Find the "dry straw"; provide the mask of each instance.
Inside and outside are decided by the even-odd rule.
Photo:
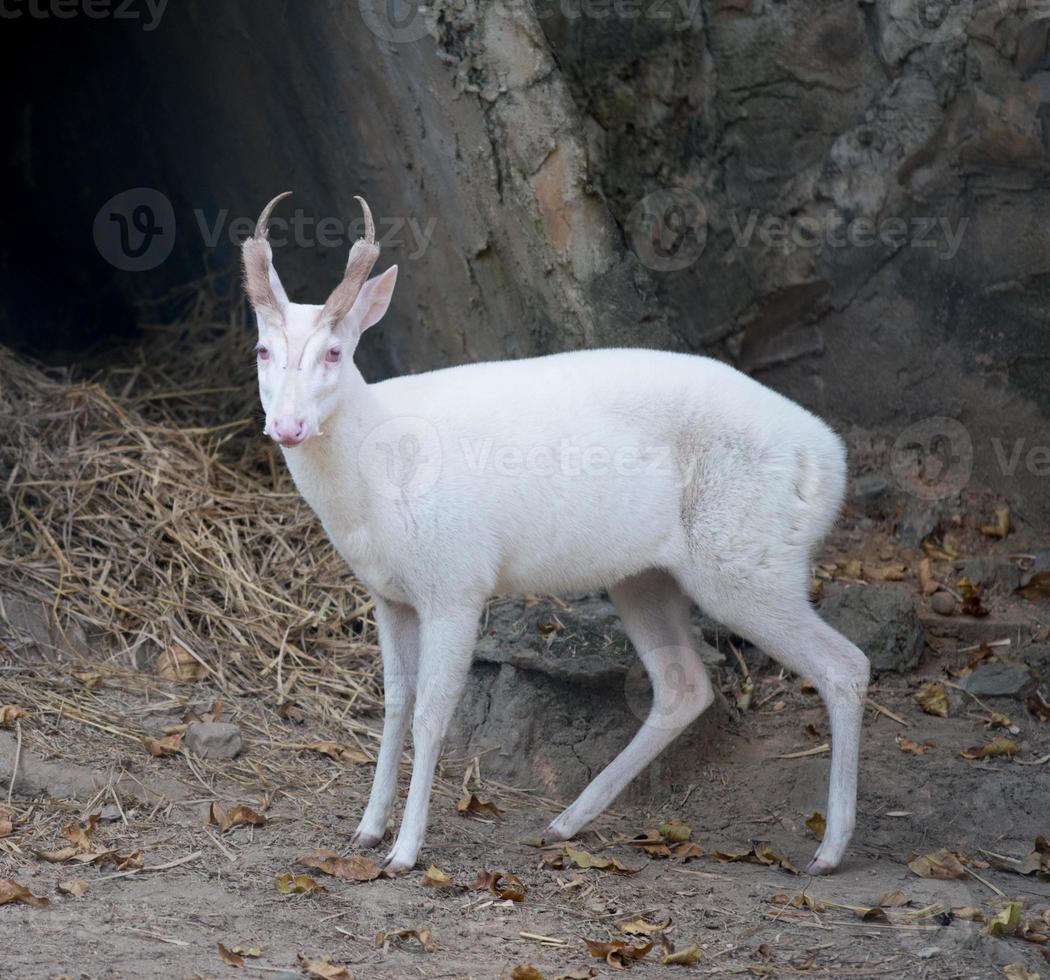
[[[197,663],[225,695],[262,695],[274,703],[319,698],[340,716],[379,709],[381,698],[371,605],[364,590],[353,580],[291,484],[281,460],[260,433],[249,334],[243,322],[219,322],[219,302],[202,289],[190,296],[184,324],[151,328],[133,354],[87,381],[34,365],[0,347],[0,411],[6,418],[0,459],[0,592],[46,603],[57,628],[82,627],[88,635],[91,659],[119,669],[155,670],[165,663]]]

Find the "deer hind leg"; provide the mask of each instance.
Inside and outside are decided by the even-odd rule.
[[[592,781],[569,807],[550,824],[547,833],[549,840],[568,840],[610,805],[623,789],[712,703],[713,691],[706,669],[695,649],[690,618],[691,602],[668,573],[653,570],[631,578],[610,589],[610,595],[620,615],[627,633],[647,670],[653,689],[653,701],[649,714],[632,740]]]
[[[859,752],[864,705],[870,671],[869,660],[856,646],[822,620],[812,608],[803,587],[791,588],[784,585],[789,575],[777,582],[765,581],[760,587],[707,590],[705,611],[755,645],[792,672],[814,684],[829,714],[832,746],[826,834],[807,871],[811,874],[825,874],[835,869],[843,857],[855,826]]]

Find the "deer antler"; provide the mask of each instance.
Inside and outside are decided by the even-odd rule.
[[[379,257],[380,249],[375,242],[375,227],[371,212],[365,200],[359,196],[354,196],[362,208],[365,221],[365,237],[356,241],[351,248],[343,279],[328,298],[318,318],[318,324],[326,323],[333,327],[339,324],[350,312],[364,283]]]
[[[275,205],[293,192],[289,191],[275,196],[264,208],[258,220],[254,234],[243,243],[242,250],[245,288],[252,305],[259,314],[283,326],[283,308],[288,299],[274,267],[272,249],[268,239],[268,224]]]

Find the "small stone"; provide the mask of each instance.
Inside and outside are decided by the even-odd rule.
[[[1035,681],[1027,665],[1018,663],[1000,662],[986,662],[978,665],[962,682],[962,686],[968,693],[979,696],[1021,697],[1030,692],[1035,687]]]
[[[930,605],[933,611],[939,615],[944,616],[951,616],[955,610],[955,599],[948,592],[940,591],[933,595],[930,601]]]
[[[941,948],[934,946],[930,946],[922,949],[917,952],[917,957],[921,959],[931,959],[942,954]]]
[[[187,729],[184,743],[187,749],[194,754],[205,758],[216,759],[232,759],[241,751],[242,741],[238,728],[235,724],[220,722],[191,722]]]

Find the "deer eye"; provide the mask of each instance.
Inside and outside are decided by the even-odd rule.
[[[270,352],[267,347],[260,345],[256,347],[257,358],[261,361],[267,361],[270,357]]]
[[[342,353],[339,348],[331,348],[326,352],[325,359],[326,363],[338,363],[341,359]]]

